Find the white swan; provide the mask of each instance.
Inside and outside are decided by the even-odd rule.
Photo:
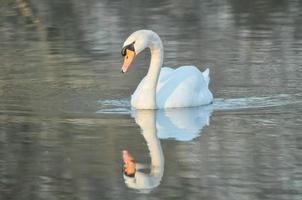
[[[137,109],[156,109],[182,107],[190,107],[210,104],[213,100],[213,96],[208,88],[209,80],[209,69],[207,69],[202,73],[194,66],[183,66],[176,69],[169,68],[167,67],[161,68],[163,63],[163,46],[160,37],[154,32],[150,30],[140,30],[131,34],[126,40],[123,45],[122,54],[124,57],[124,63],[122,67],[122,72],[125,73],[128,69],[134,57],[146,48],[150,48],[151,54],[151,60],[149,69],[147,75],[142,80],[131,97],[131,106]]]

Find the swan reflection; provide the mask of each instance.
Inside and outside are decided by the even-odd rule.
[[[127,186],[131,188],[140,190],[142,192],[147,192],[159,185],[163,175],[164,169],[164,158],[160,142],[157,136],[156,131],[156,123],[155,114],[153,110],[141,110],[132,113],[135,118],[135,122],[140,126],[142,134],[147,143],[151,158],[151,163],[148,167],[144,164],[136,163],[134,159],[127,150],[123,150],[124,170],[124,179]],[[145,173],[141,170],[150,168],[150,173]]]
[[[137,124],[140,126],[142,135],[146,141],[150,154],[151,160],[151,164],[147,165],[136,162],[133,156],[126,150],[123,151],[124,169],[124,178],[126,185],[130,188],[136,189],[142,192],[148,192],[159,185],[164,172],[164,157],[161,145],[159,139],[164,139],[171,138],[182,141],[188,141],[193,139],[200,135],[201,130],[204,126],[209,124],[209,119],[212,112],[212,105],[204,107],[184,108],[165,110],[133,110],[131,114]],[[149,172],[145,171],[149,168]]]
[[[182,108],[163,110],[156,110],[156,124],[157,134],[160,139],[172,138],[179,141],[188,141],[192,140],[197,137],[201,134],[201,130],[204,126],[209,125],[210,117],[213,110],[212,104],[207,106],[195,107],[186,108]]]

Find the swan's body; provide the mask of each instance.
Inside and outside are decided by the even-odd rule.
[[[137,109],[156,109],[182,107],[190,107],[210,104],[213,100],[213,96],[208,88],[209,82],[209,70],[207,69],[202,73],[194,66],[184,66],[174,69],[166,67],[162,68],[163,60],[163,48],[161,40],[155,32],[148,30],[140,30],[131,34],[124,43],[124,47],[122,53],[125,57],[125,59],[122,71],[126,72],[134,56],[138,54],[147,47],[150,48],[151,54],[151,60],[149,69],[147,74],[140,83],[131,97],[131,106]]]
[[[161,69],[156,88],[156,108],[166,108],[187,107],[198,106],[207,104],[211,103],[213,98],[211,93],[208,88],[209,79],[208,76],[208,70],[202,73],[194,66],[185,66],[175,69],[165,67]],[[146,95],[144,95],[145,82],[146,76],[140,83],[131,98],[131,105],[135,108],[144,108],[144,106]]]

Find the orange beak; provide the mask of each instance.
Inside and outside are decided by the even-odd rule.
[[[135,56],[135,52],[128,49],[126,49],[126,55],[124,57],[124,62],[121,70],[122,70],[123,73],[126,73]]]

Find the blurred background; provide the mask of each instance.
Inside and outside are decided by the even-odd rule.
[[[238,98],[284,96],[286,100],[280,99],[281,106],[261,106],[257,108],[214,111],[211,115],[210,125],[200,131],[199,137],[187,142],[170,139],[161,141],[165,159],[165,171],[160,185],[148,194],[155,199],[302,199],[302,151],[301,120],[302,106],[301,102],[302,56],[302,0],[191,0],[187,1],[173,0],[161,1],[123,0],[0,0],[0,199],[145,199],[147,195],[126,187],[122,175],[121,151],[127,147],[140,161],[149,162],[148,148],[138,126],[130,115],[112,115],[95,113],[101,108],[100,101],[128,99],[148,68],[150,56],[148,51],[141,53],[127,75],[120,74],[122,59],[120,52],[123,42],[131,33],[139,29],[152,29],[161,36],[165,50],[164,65],[172,67],[191,64],[202,70],[210,68],[211,83],[210,88],[216,99],[234,99]]]

